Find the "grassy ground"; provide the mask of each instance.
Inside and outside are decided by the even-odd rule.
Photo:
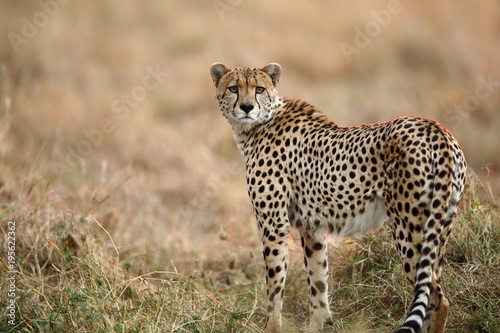
[[[51,7],[28,1],[0,1],[0,11],[7,19],[0,20],[0,140],[0,331],[32,332],[88,331],[97,332],[262,332],[264,314],[261,301],[265,291],[261,245],[245,187],[243,159],[232,141],[231,130],[218,110],[208,69],[211,63],[221,60],[230,66],[261,66],[272,61],[279,62],[284,70],[279,89],[283,96],[302,98],[322,109],[331,119],[344,126],[385,121],[404,114],[435,119],[447,127],[460,142],[468,160],[470,177],[449,247],[443,283],[452,305],[448,327],[451,332],[497,332],[500,325],[499,218],[496,198],[500,192],[499,110],[500,106],[500,46],[498,42],[500,6],[496,1],[401,2],[401,7],[369,42],[348,59],[341,51],[341,43],[356,45],[356,31],[374,23],[381,12],[388,9],[388,1],[356,2],[327,2],[317,6],[284,2],[216,1],[150,1],[116,0],[57,3],[47,0]],[[386,227],[365,237],[344,240],[331,250],[331,302],[337,332],[386,331],[400,323],[411,300],[411,288],[404,279]],[[307,317],[307,298],[300,246],[296,235],[290,241],[290,270],[286,288],[285,323],[289,331],[302,331]],[[8,221],[15,221],[16,326],[6,324],[9,288]]]
[[[133,246],[122,245],[119,250],[107,229],[91,214],[57,209],[57,194],[49,180],[21,171],[24,181],[17,199],[3,205],[2,222],[16,221],[16,287],[18,315],[16,327],[1,321],[0,331],[25,332],[83,332],[262,332],[265,311],[261,302],[265,287],[262,274],[262,259],[253,253],[258,252],[258,246],[248,252],[241,249],[241,240],[234,241],[224,232],[219,235],[221,256],[192,262],[192,268],[184,273],[178,270],[173,259],[165,271],[154,271],[146,266],[153,254]],[[449,246],[443,271],[443,285],[451,303],[448,332],[500,332],[500,310],[500,227],[498,207],[477,196],[478,179],[469,178]],[[336,248],[330,248],[331,285],[330,298],[336,332],[386,332],[400,324],[412,298],[411,286],[406,281],[396,250],[391,246],[388,225],[367,236],[343,240]],[[300,332],[307,319],[307,291],[298,236],[294,235],[290,241],[290,268],[285,297],[285,331]],[[1,303],[4,318],[8,304],[4,293]],[[8,271],[6,259],[3,255],[0,263],[3,272]],[[7,289],[6,274],[2,274],[3,291]]]

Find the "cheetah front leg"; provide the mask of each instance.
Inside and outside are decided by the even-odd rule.
[[[333,325],[332,316],[329,308],[328,295],[328,285],[327,280],[328,276],[327,245],[324,239],[319,240],[306,233],[301,231],[301,241],[304,254],[304,262],[308,276],[307,280],[310,293],[310,325],[311,329],[320,329],[325,325]]]
[[[263,253],[265,261],[266,269],[267,295],[267,323],[266,332],[278,333],[281,332],[281,318],[283,299],[283,293],[285,285],[286,275],[288,263],[287,242],[290,231],[290,227],[287,220],[282,222],[278,221],[268,222],[270,221],[259,222],[264,251]]]

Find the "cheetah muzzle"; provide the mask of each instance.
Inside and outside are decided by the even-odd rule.
[[[299,229],[303,249],[310,293],[310,325],[313,330],[333,323],[329,308],[327,284],[328,265],[325,235],[332,234],[341,236],[362,233],[378,228],[388,219],[391,223],[394,240],[401,256],[404,272],[414,286],[415,294],[407,318],[397,332],[444,332],[449,304],[442,291],[439,281],[445,248],[465,182],[466,161],[457,141],[444,127],[433,121],[420,118],[402,117],[383,123],[352,127],[340,127],[312,106],[302,101],[279,97],[276,89],[281,73],[281,66],[273,62],[262,68],[240,68],[230,69],[220,63],[214,63],[210,69],[221,111],[232,127],[237,144],[245,156],[247,188],[260,231],[266,268],[268,322],[266,332],[280,332],[283,295],[287,269],[287,243],[291,227]]]

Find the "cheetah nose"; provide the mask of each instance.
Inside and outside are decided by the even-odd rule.
[[[251,111],[253,110],[254,106],[253,104],[247,103],[243,103],[240,105],[240,109],[246,113],[247,114]]]

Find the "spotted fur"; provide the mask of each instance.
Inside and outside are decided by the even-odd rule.
[[[280,332],[283,296],[287,267],[287,241],[292,226],[300,231],[310,295],[310,326],[315,329],[333,323],[329,308],[327,284],[328,265],[325,235],[332,234],[343,236],[366,232],[377,228],[389,219],[406,276],[414,286],[414,299],[406,319],[396,333],[444,332],[449,305],[440,285],[440,267],[444,257],[445,247],[465,181],[466,161],[458,143],[445,128],[433,121],[420,118],[402,117],[383,123],[348,128],[340,127],[312,106],[302,101],[279,97],[275,88],[281,73],[281,66],[273,63],[261,68],[243,68],[229,69],[220,62],[211,66],[211,74],[217,90],[216,95],[222,112],[232,126],[237,144],[245,156],[247,187],[262,238],[266,268],[268,325],[267,332]]]

